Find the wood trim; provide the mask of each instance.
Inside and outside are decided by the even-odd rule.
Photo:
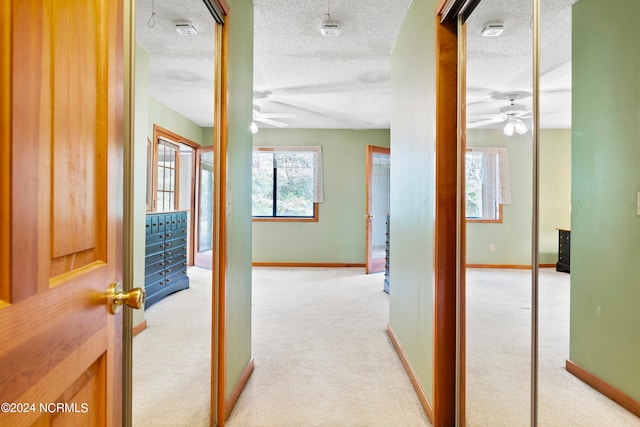
[[[154,139],[157,143],[158,137],[162,137],[167,139],[176,143],[181,143],[189,146],[196,149],[201,147],[201,145],[176,133],[169,130],[158,125],[159,124],[153,124]]]
[[[466,268],[491,269],[512,269],[529,270],[533,269],[531,265],[524,265],[502,264],[466,264]],[[557,266],[554,264],[539,264],[539,268],[554,268]]]
[[[226,403],[226,407],[225,410],[226,416],[225,420],[227,420],[236,404],[248,381],[254,369],[254,359],[252,358],[244,370],[237,384]]]
[[[637,416],[640,417],[640,402],[591,373],[574,362],[570,360],[566,360],[566,370],[588,385],[609,398]]]
[[[351,268],[353,267],[364,268],[366,264],[360,263],[311,263],[281,262],[253,262],[252,265],[254,267],[277,267],[300,268]]]
[[[143,320],[143,321],[136,325],[132,328],[132,336],[134,336],[138,334],[147,328],[147,320]]]
[[[319,222],[319,203],[314,202],[314,217],[252,217],[252,222]]]
[[[0,308],[11,300],[11,219],[11,145],[8,141],[12,141],[11,105],[12,93],[12,70],[11,66],[12,50],[12,19],[11,19],[13,3],[9,2],[3,4],[0,8],[0,49],[3,53],[0,59],[0,138],[3,142],[0,146],[0,199],[3,203],[0,203],[0,237]]]
[[[457,230],[458,217],[457,208],[458,186],[457,163],[458,159],[457,146],[458,131],[457,120],[457,75],[458,71],[457,22],[446,22],[440,25],[440,17],[434,13],[435,35],[436,103],[436,147],[435,246],[434,332],[433,423],[435,427],[454,426],[456,421],[456,346],[457,300],[456,289],[458,237]]]
[[[227,227],[226,209],[227,175],[227,146],[228,132],[227,128],[228,108],[228,54],[230,15],[226,15],[225,25],[216,24],[215,43],[215,90],[214,145],[214,224],[215,247],[212,274],[213,295],[212,302],[212,329],[213,333],[212,344],[211,424],[223,427],[226,419],[225,411],[226,407],[225,397],[226,393],[226,319]]]
[[[433,423],[433,410],[426,394],[401,345],[390,325],[387,325],[387,332],[402,364],[411,382],[425,412],[430,421]]]

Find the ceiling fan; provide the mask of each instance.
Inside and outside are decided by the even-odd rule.
[[[522,91],[512,91],[514,92],[495,93],[490,96],[495,99],[505,99],[509,101],[509,105],[500,108],[499,113],[491,114],[470,114],[468,118],[467,128],[476,128],[504,122],[506,122],[504,129],[504,134],[511,137],[514,133],[523,134],[527,132],[527,124],[522,119],[531,118],[531,112],[525,106],[515,103],[516,100],[525,98],[531,96],[530,93]]]
[[[262,112],[260,106],[254,104],[253,109],[253,121],[268,125],[274,127],[283,128],[288,126],[288,124],[274,119],[286,119],[297,118],[297,115],[295,113],[287,112],[273,112],[269,113],[265,112]]]

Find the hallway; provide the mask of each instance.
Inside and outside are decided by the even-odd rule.
[[[253,268],[253,353],[255,369],[228,422],[228,426],[358,426],[372,425],[385,426],[430,425],[386,331],[388,320],[388,295],[382,291],[384,276],[380,274],[364,275],[362,268],[307,268],[303,269]]]

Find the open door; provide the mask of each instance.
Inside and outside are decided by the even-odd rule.
[[[214,176],[214,168],[213,147],[206,147],[197,150],[196,179],[196,220],[194,248],[194,261],[196,266],[209,269],[212,269],[213,239],[213,224]]]
[[[122,0],[5,0],[0,7],[2,58],[0,65],[0,132],[2,139],[0,201],[0,252],[0,403],[0,426],[98,425],[117,426],[122,424],[122,314],[110,314],[107,307],[107,289],[122,278],[122,142],[123,138],[122,27]]]
[[[366,194],[366,239],[367,251],[366,274],[384,271],[385,267],[386,229],[387,218],[390,208],[390,148],[367,146],[367,176],[366,181],[367,185]]]

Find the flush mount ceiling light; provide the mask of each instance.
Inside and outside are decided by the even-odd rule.
[[[338,23],[333,21],[331,14],[331,0],[328,0],[328,5],[327,20],[322,23],[321,30],[321,34],[324,36],[336,36],[340,35],[340,27]]]
[[[195,35],[197,34],[197,30],[193,25],[191,22],[176,22],[175,25],[176,32],[180,35],[186,36],[187,35]]]
[[[485,37],[494,37],[498,36],[504,31],[504,27],[503,23],[487,23],[485,25],[481,31],[481,35]]]

